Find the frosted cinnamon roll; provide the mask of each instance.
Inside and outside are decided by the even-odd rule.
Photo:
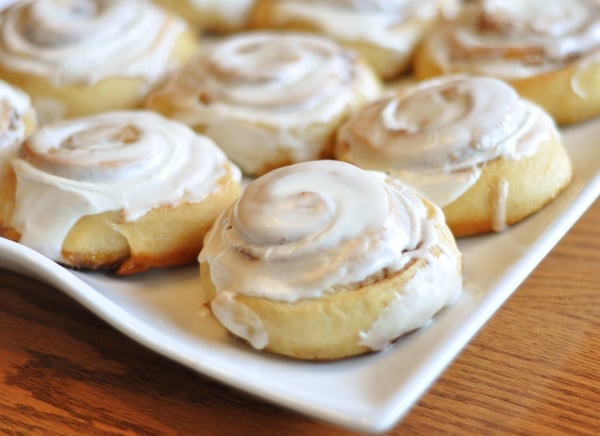
[[[220,34],[243,30],[248,27],[251,11],[256,0],[179,0],[175,1],[169,0],[155,0],[156,3],[167,9],[173,10],[174,12],[187,19],[194,27],[203,31],[214,32]]]
[[[440,21],[454,17],[459,9],[459,2],[454,0],[283,0],[259,0],[252,17],[253,27],[292,30],[312,31],[328,36],[360,53],[384,79],[393,79],[407,70],[410,64],[414,50],[426,33]]]
[[[484,77],[448,76],[422,82],[371,104],[356,112],[339,130],[336,147],[336,157],[366,168],[384,171],[409,183],[418,188],[443,209],[449,226],[457,236],[501,230],[533,213],[555,197],[569,183],[571,176],[571,165],[554,122],[546,112],[533,103],[523,99],[508,85],[500,80]]]
[[[600,3],[594,0],[558,0],[549,2],[538,0],[517,1],[503,0],[484,0],[467,7],[459,19],[436,30],[422,45],[415,59],[415,75],[420,79],[438,75],[460,72],[497,77],[509,82],[521,95],[538,103],[552,115],[559,124],[575,123],[600,114],[600,81],[596,79],[600,73]]]
[[[38,0],[23,2],[0,13],[0,77],[20,87],[30,95],[41,119],[46,122],[58,119],[139,106],[147,92],[168,73],[190,57],[197,48],[196,36],[186,26],[183,20],[172,16],[145,0]]]
[[[209,232],[199,257],[203,288],[213,313],[224,327],[256,348],[296,358],[321,360],[336,359],[382,349],[399,337],[426,324],[439,310],[455,301],[461,295],[461,256],[438,208],[402,183],[379,172],[369,172],[343,162],[323,160],[301,163],[274,170],[250,183],[238,200],[221,214]]]
[[[246,33],[229,37],[211,49],[203,52],[175,74],[169,82],[150,96],[148,107],[189,125],[212,138],[247,175],[259,175],[271,169],[288,164],[330,156],[335,130],[350,111],[379,96],[380,86],[376,76],[350,52],[331,41],[316,35],[264,33]]]
[[[2,233],[62,264],[77,268],[96,269],[113,268],[120,274],[129,274],[150,268],[177,265],[194,261],[201,248],[204,236],[217,214],[234,200],[239,192],[240,172],[211,140],[197,134],[186,126],[151,112],[123,111],[53,123],[34,132],[22,146],[18,157],[11,161],[11,169],[0,183],[11,190],[10,200],[0,203],[1,216],[9,218],[0,225]]]

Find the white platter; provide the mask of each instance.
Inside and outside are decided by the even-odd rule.
[[[254,351],[227,335],[198,301],[198,273],[195,267],[145,274],[131,278],[116,278],[108,274],[73,272],[22,246],[0,238],[0,267],[35,277],[60,289],[133,339],[163,355],[210,377],[278,404],[317,418],[361,431],[382,432],[394,426],[457,354],[600,194],[600,120],[565,130],[564,138],[573,161],[575,178],[570,187],[545,209],[503,233],[461,240],[458,244],[464,255],[464,294],[456,304],[440,313],[426,328],[407,336],[383,352],[333,363],[298,362]]]

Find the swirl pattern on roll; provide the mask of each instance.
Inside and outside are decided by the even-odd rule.
[[[202,200],[216,188],[220,179],[230,172],[239,181],[239,170],[229,164],[225,155],[211,140],[195,133],[186,126],[166,119],[155,113],[142,111],[110,112],[109,113],[52,124],[37,131],[21,148],[21,157],[12,163],[17,179],[16,209],[13,226],[22,234],[21,242],[55,259],[59,257],[62,242],[68,231],[81,216],[109,211],[122,211],[126,221],[132,221],[142,216],[152,208]],[[60,214],[50,214],[46,211],[62,208]]]
[[[444,224],[441,214],[432,220],[426,207],[416,193],[381,173],[365,171],[347,163],[324,160],[297,164],[272,171],[250,183],[238,201],[221,215],[207,236],[199,260],[210,263],[211,278],[218,292],[231,292],[289,302],[320,296],[362,284],[384,271],[390,273],[400,270],[416,258],[425,257],[428,249],[440,243],[432,228],[436,219],[439,225]]]
[[[549,2],[538,0],[531,0],[516,2],[508,0],[488,0],[475,3],[466,8],[460,19],[435,33],[428,42],[432,54],[436,60],[447,72],[456,71],[466,71],[506,78],[521,78],[557,70],[571,63],[584,61],[591,57],[597,60],[600,56],[600,4],[594,0],[560,0]]]
[[[111,76],[123,76],[142,77],[150,82],[154,82],[165,74],[171,64],[169,57],[176,40],[184,29],[184,23],[181,19],[170,16],[146,0],[39,0],[27,2],[0,13],[0,61],[8,69],[42,76],[56,84],[90,84]]]
[[[485,77],[448,76],[423,82],[394,96],[379,100],[363,108],[341,127],[338,137],[338,157],[366,168],[388,171],[421,189],[440,206],[445,206],[471,186],[477,179],[481,165],[498,158],[518,159],[535,153],[541,140],[558,134],[554,123],[546,113],[533,104],[521,98],[510,86],[499,80]]]
[[[380,96],[380,85],[373,73],[358,61],[354,53],[325,38],[315,35],[260,32],[235,35],[224,40],[191,62],[173,77],[165,87],[157,92],[157,102],[164,95],[174,108],[169,115],[201,131],[215,140],[246,173],[254,174],[284,154],[289,161],[296,162],[320,158],[339,123],[351,110]]]
[[[317,36],[300,34],[280,34],[261,32],[241,34],[228,38],[188,65],[170,83],[170,89],[178,98],[176,102],[183,108],[189,106],[191,110],[190,116],[203,105],[259,123],[264,122],[282,125],[294,123],[298,117],[325,121],[350,103],[355,93],[354,87],[360,82],[362,73],[356,64],[354,55],[328,40]],[[374,93],[370,88],[366,92]]]

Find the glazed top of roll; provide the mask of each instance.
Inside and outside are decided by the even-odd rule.
[[[0,80],[0,157],[2,157],[3,150],[17,146],[25,139],[26,127],[25,117],[26,113],[32,110],[29,96],[23,92],[8,84]]]
[[[257,32],[238,34],[224,39],[213,47],[201,53],[173,76],[166,85],[150,96],[149,107],[160,109],[161,101],[168,101],[166,115],[194,127],[217,141],[233,160],[239,164],[244,172],[251,174],[259,171],[283,150],[291,162],[304,161],[318,158],[339,122],[353,109],[380,96],[381,86],[374,73],[360,61],[353,52],[324,37],[308,34]]]
[[[508,85],[500,80],[486,77],[446,76],[426,81],[401,91],[396,95],[379,100],[359,110],[339,129],[337,151],[339,157],[362,167],[386,171],[418,187],[433,201],[442,207],[452,202],[474,184],[480,174],[482,165],[497,158],[517,159],[535,154],[540,142],[560,136],[553,121],[542,109],[523,99]]]
[[[0,15],[0,63],[7,69],[43,76],[55,84],[90,84],[111,76],[128,76],[141,77],[153,83],[171,69],[170,55],[176,40],[185,28],[183,20],[169,15],[146,0],[38,0],[27,2],[4,11]]]
[[[274,23],[300,20],[311,23],[325,33],[334,37],[347,41],[364,41],[394,49],[404,48],[408,51],[412,51],[412,47],[419,34],[418,28],[411,24],[413,20],[422,21],[428,21],[440,16],[453,17],[457,14],[459,7],[456,0],[293,0],[278,0],[274,6],[272,19]]]
[[[155,207],[200,201],[216,188],[223,177],[229,174],[237,181],[241,179],[239,170],[230,164],[223,152],[209,139],[195,133],[185,125],[166,119],[156,113],[141,111],[110,112],[109,113],[51,124],[35,132],[24,144],[19,157],[11,162],[17,179],[16,207],[12,225],[21,235],[20,242],[54,259],[59,259],[63,241],[70,229],[82,216],[110,211],[122,211],[125,220],[133,221]]]
[[[508,79],[528,77],[556,70],[574,62],[600,62],[600,4],[595,0],[556,0],[552,1],[534,0],[513,1],[509,0],[482,0],[466,8],[460,18],[437,31],[426,42],[435,61],[447,72],[464,71]]]
[[[229,292],[287,302],[312,298],[361,286],[386,274],[399,271],[416,259],[430,257],[430,247],[439,246],[442,252],[454,252],[439,237],[434,226],[445,226],[443,215],[438,208],[433,218],[420,196],[399,182],[379,172],[366,171],[344,162],[322,160],[297,164],[274,170],[250,183],[240,198],[220,216],[207,236],[198,261],[209,263],[212,281],[218,293]],[[456,268],[449,274],[458,274]]]
[[[211,114],[217,119],[224,115],[257,123],[278,126],[307,125],[313,122],[326,122],[350,105],[357,94],[372,99],[379,94],[379,86],[372,75],[359,65],[354,54],[331,41],[317,35],[286,33],[255,32],[238,34],[223,40],[210,49],[203,52],[175,74],[162,92],[168,94],[176,107],[175,117],[189,124],[210,120]]]

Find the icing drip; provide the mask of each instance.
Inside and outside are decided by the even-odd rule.
[[[462,281],[461,276],[457,271],[457,261],[450,256],[443,254],[435,262],[431,262],[417,272],[413,278],[408,282],[403,292],[396,294],[396,298],[389,304],[377,321],[373,323],[368,331],[359,333],[359,343],[375,351],[385,348],[391,341],[406,333],[426,325],[433,315],[446,306],[453,303],[460,297],[462,290]]]
[[[268,345],[269,339],[268,334],[260,317],[245,305],[236,301],[235,294],[228,292],[222,292],[211,302],[211,309],[217,319],[233,333],[238,336],[244,338],[256,349],[262,349]]]
[[[210,139],[197,135],[185,126],[150,112],[113,112],[91,117],[76,119],[50,125],[35,132],[23,146],[20,158],[11,162],[17,178],[16,209],[12,224],[22,236],[20,242],[54,259],[59,259],[63,241],[71,227],[84,215],[121,210],[128,221],[136,220],[154,207],[202,200],[218,186],[218,181],[229,172],[239,181],[239,169],[228,166],[226,157]]]
[[[493,216],[492,229],[496,232],[500,232],[507,228],[507,204],[509,188],[509,182],[505,179],[499,179],[493,193],[492,200],[493,198],[492,210],[494,211]]]
[[[57,84],[90,84],[111,76],[128,76],[141,77],[152,83],[162,77],[172,66],[169,59],[176,40],[185,28],[182,19],[169,16],[146,0],[39,0],[32,2],[25,2],[20,6],[6,10],[0,16],[0,60],[7,69],[43,76]]]

